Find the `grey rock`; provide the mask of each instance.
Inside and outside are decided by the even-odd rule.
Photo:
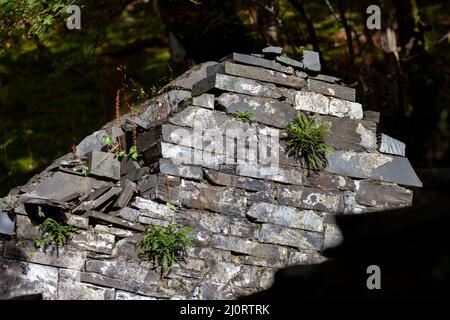
[[[230,233],[231,235],[248,239],[254,239],[258,238],[259,233],[258,226],[257,224],[251,223],[244,220],[242,220],[234,219],[230,224]]]
[[[225,262],[216,262],[212,264],[211,271],[210,282],[214,284],[221,284],[225,283],[229,285],[240,287],[250,287],[255,288],[259,286],[259,279],[260,271],[258,267],[245,265],[241,265]]]
[[[277,92],[275,87],[273,85],[260,83],[254,80],[244,78],[221,74],[217,74],[200,81],[193,86],[192,94],[195,96],[200,95],[209,91],[213,89],[224,91],[228,91],[245,94],[256,96],[268,97],[277,99],[281,98],[281,94]]]
[[[284,227],[270,224],[263,224],[260,232],[259,239],[260,242],[295,247],[301,249],[310,249],[321,250],[321,243],[320,234],[310,233],[301,230],[289,228]]]
[[[86,262],[86,266],[85,270],[88,272],[94,272],[111,278],[115,278],[130,282],[146,284],[146,285],[157,284],[161,276],[156,271],[152,270],[152,264],[149,262],[140,262],[140,263],[124,261],[111,261],[89,260]]]
[[[303,68],[307,69],[308,70],[316,72],[320,72],[321,68],[320,57],[319,53],[314,51],[303,50],[302,53],[302,60]]]
[[[326,249],[334,247],[342,243],[344,239],[342,234],[340,230],[337,225],[333,224],[326,224],[325,229],[324,245],[324,249]]]
[[[118,217],[132,222],[136,222],[140,214],[141,213],[137,210],[129,207],[125,207],[118,211]]]
[[[288,265],[308,265],[319,264],[327,260],[326,258],[320,255],[317,251],[313,250],[299,250],[301,251],[296,251],[291,253],[289,257],[289,260]]]
[[[124,291],[118,290],[116,292],[115,300],[156,300],[156,298],[152,297],[145,296],[132,293]]]
[[[108,233],[116,236],[122,238],[128,238],[133,237],[135,233],[133,231],[121,229],[119,228],[106,226],[104,225],[97,225],[94,227],[94,231],[104,233]]]
[[[172,161],[167,159],[160,159],[159,164],[161,174],[162,173],[175,176],[178,176],[190,179],[203,180],[203,172],[201,168],[194,166],[176,164]]]
[[[342,79],[335,77],[327,75],[320,74],[316,76],[311,76],[311,78],[317,80],[331,83],[335,83],[340,84],[342,81]]]
[[[315,79],[309,78],[308,81],[308,89],[314,92],[320,93],[326,95],[350,101],[356,101],[356,90],[352,88],[337,84],[332,84],[327,82],[321,81]]]
[[[209,247],[191,247],[187,249],[187,254],[188,256],[207,260],[220,261],[230,261],[230,252],[225,250],[221,250]]]
[[[323,222],[320,216],[312,210],[299,210],[292,207],[263,203],[254,203],[247,212],[247,215],[259,222],[266,222],[288,227],[312,231],[321,232],[323,229]]]
[[[380,112],[372,111],[368,110],[364,110],[364,120],[371,121],[377,124],[379,123],[380,119]]]
[[[367,180],[356,181],[356,200],[359,204],[376,207],[386,208],[404,207],[412,204],[413,197],[413,193],[411,190],[395,185],[397,184],[379,183]]]
[[[57,297],[58,273],[58,268],[32,263],[8,260],[0,257],[0,280],[0,298],[4,299],[23,295],[38,294],[42,294],[44,300],[55,300]]]
[[[222,235],[214,234],[212,237],[212,246],[217,249],[228,250],[235,252],[241,253],[271,260],[275,260],[280,262],[287,261],[287,249],[279,246],[268,244],[259,243],[251,240],[238,237],[229,236],[227,237]]]
[[[104,182],[88,177],[83,177],[60,172],[56,172],[53,176],[44,179],[35,186],[33,190],[26,194],[31,197],[39,197],[48,199],[59,200],[63,199],[77,192],[84,194],[90,193],[94,189],[98,188],[105,184]]]
[[[223,93],[218,98],[218,103],[226,109],[228,113],[233,114],[237,111],[250,111],[254,114],[255,121],[271,126],[279,128],[285,128],[288,124],[289,120],[293,119],[297,111],[289,104],[273,99],[230,93]]]
[[[86,254],[83,250],[78,250],[69,245],[62,247],[57,250],[52,246],[46,249],[45,251],[41,249],[37,249],[32,241],[23,241],[21,242],[9,241],[5,244],[4,253],[4,257],[6,258],[30,262],[58,267],[81,270],[83,268],[86,258]]]
[[[365,178],[396,183],[409,186],[422,187],[422,183],[414,171],[408,159],[397,156],[390,156],[378,153],[372,153],[348,151],[340,151],[338,150],[327,156],[327,162],[326,171],[356,178]]]
[[[277,71],[286,73],[287,74],[293,74],[294,71],[292,67],[287,67],[275,61],[271,60],[263,59],[263,56],[248,55],[244,54],[234,53],[227,58],[232,61],[248,65],[258,66]]]
[[[203,169],[206,179],[210,181],[216,185],[228,186],[254,191],[259,191],[268,190],[272,187],[270,183],[262,180],[232,175],[221,172],[217,170],[209,169]]]
[[[347,117],[351,119],[363,119],[363,113],[361,104],[354,102],[344,100],[335,98],[330,98],[329,114],[334,116],[341,117]]]
[[[134,201],[131,205],[133,207],[139,209],[141,215],[157,219],[166,220],[170,220],[174,217],[174,212],[166,205],[150,200],[139,197],[136,197]]]
[[[84,156],[89,153],[93,151],[100,151],[104,145],[103,146],[103,141],[106,136],[108,136],[108,134],[105,130],[101,130],[95,132],[87,137],[78,144],[76,148],[76,154],[79,156]]]
[[[57,300],[114,300],[114,289],[104,288],[96,286],[89,284],[84,284],[79,282],[80,276],[80,271],[60,269],[59,271],[58,294]]]
[[[194,84],[203,79],[214,74],[218,71],[218,62],[205,62],[194,67],[182,75],[175,79],[173,85],[189,90],[191,90]]]
[[[241,217],[245,216],[245,212],[247,203],[247,198],[237,190],[230,188],[216,187],[188,181],[185,182],[180,191],[180,196],[181,204],[186,207],[203,210],[209,210],[228,215],[233,216]]]
[[[193,105],[203,107],[209,109],[214,109],[215,97],[213,94],[202,94],[202,95],[194,97],[193,96],[192,103]]]
[[[88,213],[88,217],[91,219],[98,220],[112,224],[123,228],[137,231],[142,232],[146,231],[145,227],[137,223],[132,222],[110,215],[99,212],[93,211],[89,212]]]
[[[41,234],[41,231],[38,226],[34,226],[31,222],[29,218],[26,216],[17,215],[16,220],[17,227],[16,232],[16,237],[19,239],[25,239],[35,241],[33,240]]]
[[[281,55],[283,52],[283,48],[274,46],[270,46],[263,49],[262,52],[265,55],[274,56]]]
[[[227,235],[229,232],[230,225],[230,221],[229,217],[219,214],[211,212],[206,211],[192,210],[181,210],[177,211],[174,219],[175,224],[176,223],[193,227],[196,230],[204,230],[210,232],[217,233],[221,233]]]
[[[381,141],[379,150],[380,152],[390,154],[397,155],[405,157],[405,153],[406,145],[402,142],[389,136],[385,134],[381,134]]]
[[[139,216],[138,218],[138,222],[142,224],[149,225],[153,225],[163,227],[168,227],[170,223],[166,220],[162,220],[145,216]]]
[[[294,67],[294,68],[299,69],[304,67],[303,63],[300,62],[296,60],[290,58],[284,55],[281,55],[276,57],[276,61],[277,61],[283,64]]]
[[[111,234],[96,231],[92,229],[90,230],[81,232],[75,235],[71,240],[71,244],[80,249],[85,250],[96,252],[100,253],[111,254],[114,247],[115,241],[115,236]]]
[[[94,151],[88,155],[88,160],[89,174],[96,176],[108,178],[115,180],[120,180],[120,175],[121,165],[118,159],[111,153]]]
[[[115,203],[114,202],[114,207],[117,208],[122,208],[126,206],[130,201],[132,197],[137,189],[137,185],[133,182],[127,179],[123,179],[121,183],[121,187],[123,184],[123,188],[122,192]]]
[[[303,79],[296,76],[290,75],[280,72],[252,66],[248,66],[227,62],[223,62],[223,73],[233,76],[253,79],[255,80],[277,84],[284,86],[293,88],[298,89],[305,87],[306,83]]]
[[[0,212],[0,234],[11,235],[13,235],[15,231],[15,226],[16,216],[14,213],[10,212]]]
[[[329,191],[313,188],[298,186],[280,186],[278,193],[278,202],[281,204],[300,208],[332,212],[336,213],[339,212],[343,212],[344,207],[343,194],[335,191]]]

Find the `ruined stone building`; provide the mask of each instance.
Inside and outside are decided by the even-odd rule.
[[[379,131],[379,113],[367,110],[356,101],[355,89],[344,85],[340,79],[320,73],[320,65],[317,53],[304,51],[300,62],[289,58],[277,48],[268,48],[261,54],[232,54],[219,62],[208,62],[196,66],[166,86],[159,95],[145,103],[137,114],[126,114],[119,119],[120,128],[114,120],[80,142],[74,152],[61,157],[25,185],[13,189],[0,203],[0,298],[40,293],[46,299],[232,299],[270,287],[274,274],[278,269],[295,264],[317,264],[327,259],[320,252],[339,243],[343,240],[334,219],[335,215],[364,213],[411,205],[414,187],[420,187],[421,183],[405,155],[405,145]],[[186,260],[178,263],[163,277],[153,262],[142,260],[136,245],[151,225],[167,226],[173,223],[192,227],[193,247],[188,248]],[[331,133],[324,141],[335,151],[327,155],[326,167],[318,170],[310,169],[303,161],[286,153],[285,129],[299,111],[315,116],[317,122],[331,122]],[[49,216],[77,227],[79,231],[61,248],[36,249],[35,240],[42,232],[39,226]],[[128,157],[120,159],[105,146],[105,137],[117,138],[126,151],[132,146],[132,127],[137,127],[137,162]],[[252,121],[235,115],[252,114]]]

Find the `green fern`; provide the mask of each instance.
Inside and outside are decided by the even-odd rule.
[[[64,246],[71,237],[77,233],[78,230],[79,229],[73,226],[60,223],[55,220],[51,218],[47,218],[41,225],[42,232],[41,236],[35,239],[35,246],[38,248],[44,248],[44,250],[48,247],[53,244],[58,248]]]
[[[334,149],[326,145],[324,138],[330,134],[331,122],[316,123],[314,119],[310,119],[304,114],[300,112],[295,116],[294,120],[290,122],[287,128],[287,133],[288,139],[287,141],[288,153],[293,154],[297,158],[304,158],[309,167],[318,169],[324,167],[326,164],[326,159],[325,155],[334,151]]]
[[[251,123],[254,121],[253,116],[254,116],[252,112],[250,110],[242,111],[237,110],[234,112],[234,116],[244,122]]]
[[[153,261],[161,266],[161,275],[171,270],[175,262],[183,260],[186,255],[186,249],[194,244],[189,235],[193,228],[183,227],[177,224],[171,224],[166,228],[158,226],[151,226],[149,231],[142,240],[137,242],[137,246],[141,249],[140,255],[142,259]]]

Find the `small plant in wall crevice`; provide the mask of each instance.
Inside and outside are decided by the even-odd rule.
[[[35,239],[35,247],[40,248],[47,249],[50,245],[54,244],[57,250],[62,247],[67,243],[70,238],[78,232],[78,228],[74,227],[74,226],[61,223],[51,218],[46,218],[40,226],[42,230],[41,236]]]
[[[151,226],[148,232],[143,239],[137,242],[137,245],[140,250],[140,257],[144,260],[152,261],[161,267],[161,276],[170,272],[176,262],[184,260],[186,256],[186,251],[188,247],[193,246],[193,241],[189,234],[192,232],[192,228],[188,227],[183,227],[177,224],[172,224],[167,227]]]
[[[324,139],[330,134],[331,124],[330,122],[317,123],[313,118],[308,118],[304,113],[299,112],[292,121],[290,121],[286,130],[287,136],[287,148],[288,154],[292,154],[296,158],[303,158],[309,167],[315,169],[322,169],[326,164],[326,155],[334,151],[334,149],[330,147],[325,143]]]

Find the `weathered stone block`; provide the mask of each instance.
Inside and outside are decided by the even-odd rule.
[[[89,260],[86,263],[86,272],[94,272],[111,278],[115,278],[130,282],[141,283],[148,285],[156,284],[159,282],[160,276],[156,271],[152,270],[152,263],[143,261],[139,263],[123,261],[111,261]]]
[[[92,134],[88,136],[80,142],[76,148],[76,154],[79,156],[83,156],[91,152],[96,151],[100,151],[104,145],[103,142],[104,138],[108,135],[106,131],[104,130],[99,130],[101,131],[97,131]]]
[[[241,54],[237,53],[233,53],[228,57],[232,61],[244,64],[262,67],[273,70],[289,74],[293,74],[294,72],[293,68],[288,66],[288,67],[284,66],[277,62],[272,60],[262,59],[264,58],[251,55]]]
[[[10,212],[0,212],[0,234],[11,235],[13,235],[15,231],[15,226],[16,216],[14,213]]]
[[[120,175],[121,165],[119,161],[114,154],[111,153],[94,151],[88,155],[88,160],[89,174],[96,176],[108,178],[115,180],[120,180]]]
[[[195,66],[174,80],[174,86],[183,88],[189,90],[191,90],[194,84],[203,79],[214,74],[218,71],[218,63],[210,61],[211,62],[206,62]]]
[[[145,227],[137,223],[131,222],[117,217],[99,212],[93,211],[92,211],[88,213],[88,218],[102,221],[128,229],[135,230],[140,232],[144,232],[146,229]]]
[[[88,177],[84,177],[61,172],[57,172],[52,176],[44,179],[35,186],[32,191],[26,194],[31,197],[38,197],[56,200],[61,200],[69,196],[78,192],[83,195],[89,193],[94,189],[98,188],[105,184],[104,182]]]
[[[257,191],[270,190],[272,186],[270,182],[267,182],[262,180],[233,175],[224,173],[217,170],[209,169],[203,169],[206,179],[210,181],[216,185],[229,186],[253,191]]]
[[[363,114],[362,105],[358,103],[334,98],[330,98],[329,114],[338,117],[347,117],[351,119],[363,119]]]
[[[348,151],[341,151],[337,150],[331,154],[327,155],[327,162],[326,171],[356,178],[365,178],[383,181],[418,187],[422,187],[422,183],[414,171],[408,159],[396,156],[390,156],[379,153],[371,153]]]
[[[377,131],[376,124],[372,122],[361,120],[358,121],[347,118],[340,118],[329,116],[320,116],[316,117],[316,122],[327,122],[331,123],[330,133],[324,140],[327,145],[335,149],[360,151],[371,150],[375,150],[377,147],[377,136],[376,138]]]
[[[38,294],[42,294],[44,300],[53,300],[57,298],[58,272],[57,268],[48,266],[44,266],[39,264],[15,261],[4,259],[0,257],[0,298],[10,298],[23,295]]]
[[[342,243],[344,239],[342,234],[340,230],[337,225],[333,224],[326,224],[325,229],[324,245],[324,249],[326,249],[334,247]]]
[[[228,62],[223,62],[223,73],[230,75],[244,78],[248,78],[260,81],[278,84],[283,86],[290,87],[297,89],[303,88],[306,84],[305,80],[296,76],[291,75],[287,75],[284,73],[257,67],[235,64]]]
[[[320,56],[318,52],[306,50],[302,50],[302,60],[303,68],[304,68],[308,70],[316,72],[320,72],[321,69]]]
[[[163,204],[150,200],[139,197],[136,197],[134,201],[131,205],[133,207],[139,209],[140,215],[141,215],[157,219],[166,220],[171,220],[174,215],[174,211],[171,210],[167,205]]]
[[[258,267],[245,265],[241,265],[225,262],[213,262],[211,266],[210,282],[214,284],[220,284],[225,283],[229,285],[241,287],[250,287],[255,288],[259,286],[259,282],[260,270]]]
[[[236,219],[234,219],[230,224],[230,235],[250,239],[254,239],[258,238],[259,232],[258,225],[253,223],[248,222],[244,220]]]
[[[176,212],[174,222],[184,225],[190,226],[197,230],[205,230],[209,232],[217,233],[221,233],[225,235],[229,234],[230,222],[230,218],[226,216],[219,214],[211,212],[206,211],[190,210],[182,210]]]
[[[129,207],[125,207],[118,211],[118,217],[132,222],[136,222],[140,214],[140,212],[139,211]]]
[[[319,93],[301,91],[297,91],[295,95],[294,104],[295,109],[300,110],[312,112],[322,114],[329,114],[329,105],[330,101],[329,98]]]
[[[274,46],[270,46],[263,49],[262,48],[262,52],[264,55],[273,56],[277,56],[282,54],[283,52],[283,48]]]
[[[296,229],[288,228],[276,225],[268,224],[263,224],[260,233],[259,237],[259,241],[272,244],[288,246],[295,247],[301,249],[310,249],[321,250],[321,239],[320,234],[316,233],[310,233]]]
[[[320,255],[317,251],[313,250],[303,250],[299,251],[296,251],[291,253],[289,257],[289,260],[288,265],[307,265],[318,264],[323,262],[327,260],[326,258]]]
[[[86,258],[86,254],[84,251],[73,248],[70,244],[60,248],[57,250],[53,245],[45,250],[41,249],[37,249],[32,241],[24,241],[20,242],[12,241],[8,241],[5,246],[4,251],[4,258],[19,260],[58,267],[81,270],[83,268]]]
[[[214,109],[215,97],[213,94],[202,94],[202,95],[194,97],[193,96],[192,103],[193,105],[203,107],[209,109]]]
[[[314,92],[320,93],[326,95],[334,97],[351,101],[356,101],[356,90],[352,88],[341,85],[324,82],[309,78],[308,81],[308,89]]]
[[[111,254],[114,247],[115,240],[115,236],[111,234],[100,232],[93,230],[88,230],[77,234],[71,239],[71,243],[75,246],[83,250],[98,252],[100,253]]]
[[[309,210],[299,210],[292,207],[263,203],[254,203],[247,212],[247,216],[259,222],[267,222],[288,227],[319,232],[323,231],[323,222],[321,217],[313,211]]]
[[[356,182],[356,201],[361,204],[375,207],[390,208],[401,207],[411,205],[413,197],[413,192],[410,190],[393,184],[383,183],[378,183],[373,181],[364,180]]]
[[[222,91],[228,91],[245,94],[256,96],[260,96],[274,98],[276,99],[281,98],[281,94],[277,92],[275,86],[268,84],[262,84],[254,80],[244,78],[221,74],[216,74],[212,76],[200,81],[193,86],[192,94],[195,96],[200,95],[214,89]]]
[[[268,244],[264,244],[242,238],[229,236],[229,237],[217,234],[212,235],[212,246],[219,249],[231,251],[241,253],[271,260],[275,260],[280,262],[287,261],[287,249],[279,246]]]
[[[80,271],[60,269],[59,271],[58,294],[57,300],[114,300],[114,289],[104,288],[96,286],[89,284],[84,284],[80,282]]]
[[[221,250],[209,247],[191,247],[187,249],[187,254],[188,256],[207,260],[220,261],[230,261],[230,253],[229,251]]]
[[[203,172],[201,168],[194,166],[176,164],[172,161],[167,159],[160,159],[159,164],[161,173],[170,175],[199,180],[203,180]]]
[[[162,220],[145,216],[139,216],[138,218],[138,222],[142,224],[149,225],[153,225],[158,226],[165,227],[169,226],[170,222],[166,220]]]
[[[397,155],[405,157],[405,153],[406,145],[402,142],[389,136],[385,134],[381,134],[381,141],[379,150],[380,152],[390,154]]]
[[[247,199],[242,192],[229,188],[218,187],[187,181],[185,181],[180,190],[180,200],[182,205],[191,208],[203,210],[209,210],[233,216],[240,216],[244,217],[247,203]]]
[[[278,202],[281,204],[300,208],[333,212],[343,212],[344,207],[343,194],[335,191],[327,191],[319,189],[299,186],[280,186],[278,193]]]
[[[289,120],[293,119],[297,111],[292,106],[287,103],[268,98],[256,97],[246,95],[231,93],[223,93],[218,98],[218,103],[226,109],[228,113],[233,114],[237,111],[250,111],[254,114],[255,121],[271,126],[279,128],[285,128],[288,124]]]
[[[120,228],[106,226],[104,225],[97,225],[94,227],[94,231],[100,232],[103,233],[108,233],[116,236],[122,238],[126,238],[133,237],[135,233],[129,230],[120,229]]]
[[[304,67],[303,63],[300,62],[296,60],[290,58],[284,55],[281,55],[276,57],[276,61],[277,61],[283,64],[294,67],[294,68],[299,69]]]

